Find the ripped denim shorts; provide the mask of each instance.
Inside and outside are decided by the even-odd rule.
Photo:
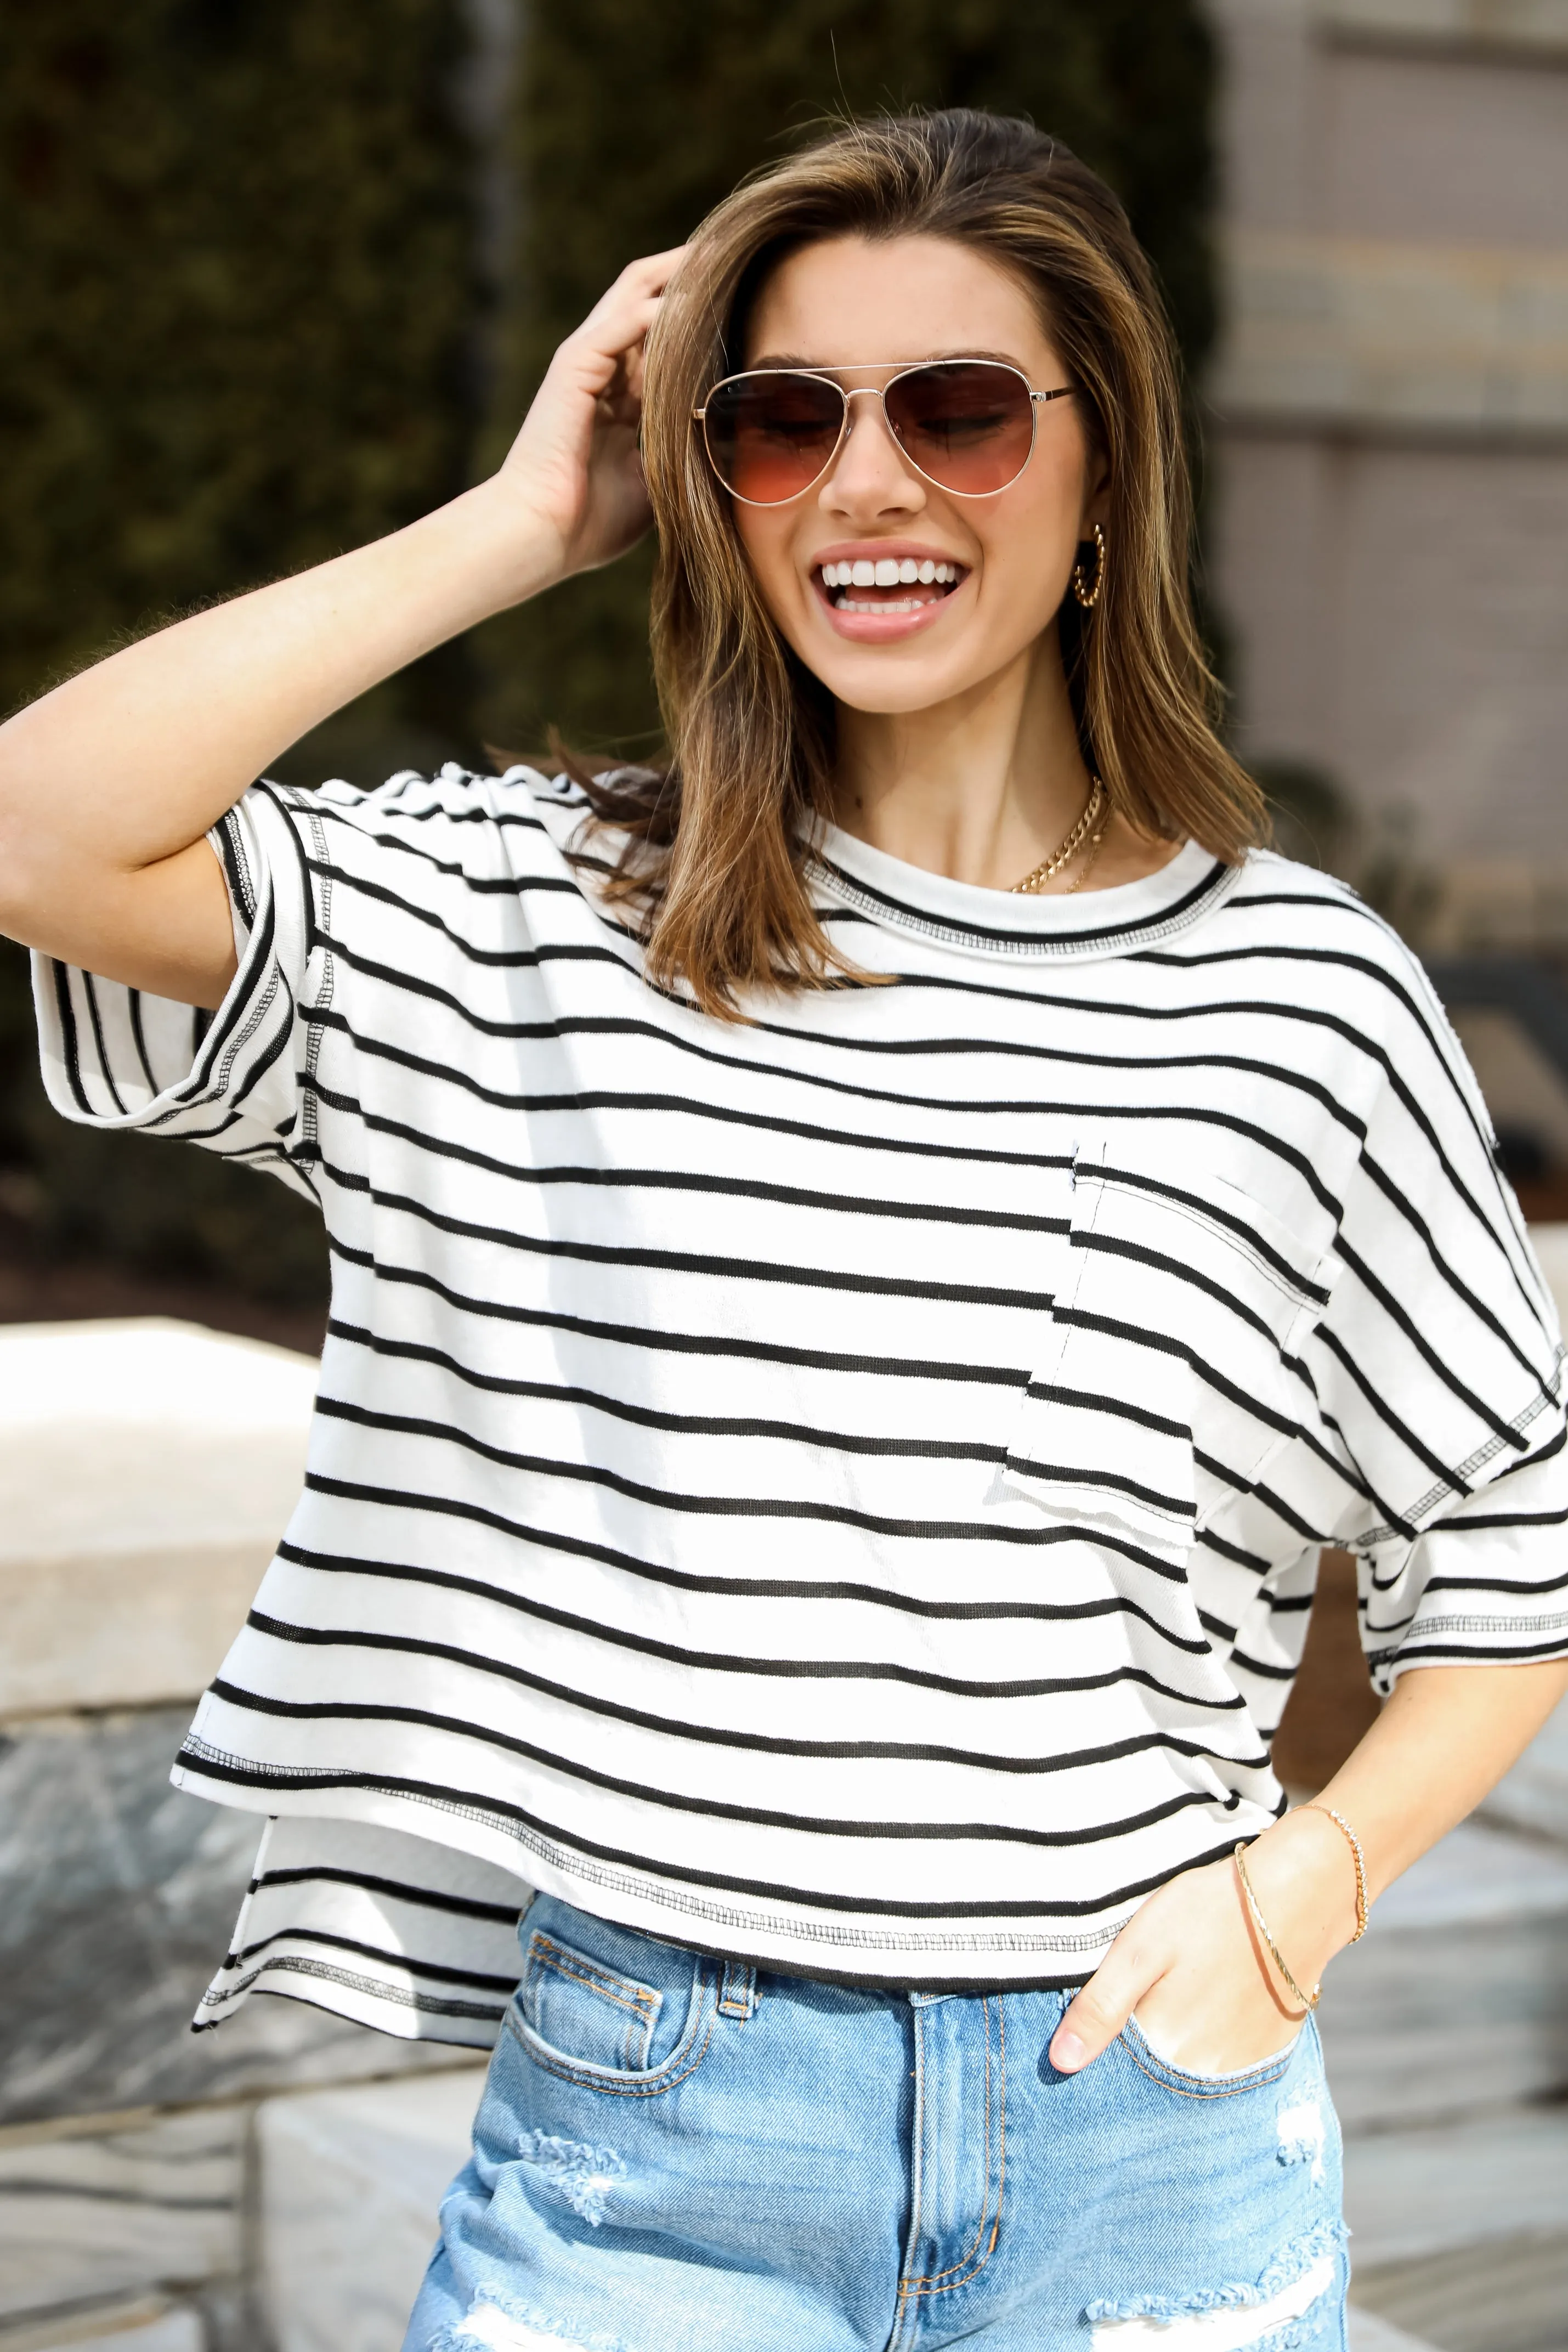
[[[443,2201],[442,2236],[410,2323],[408,2352],[927,2352],[960,2342],[990,2352],[1337,2352],[1346,2346],[1339,2139],[1311,2021],[1290,2050],[1240,2074],[1193,2076],[1158,2057],[1134,2027],[1078,2076],[1057,2075],[1045,2054],[1069,1994],[945,1995],[847,1990],[706,1958],[538,1896],[521,1923],[524,1968],[476,2121],[473,2155]]]

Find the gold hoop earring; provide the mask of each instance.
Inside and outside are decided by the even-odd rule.
[[[1096,564],[1092,585],[1086,580],[1082,562],[1074,565],[1071,577],[1072,592],[1079,604],[1087,610],[1092,610],[1098,603],[1104,583],[1106,562],[1106,541],[1102,527],[1096,522],[1092,527],[1096,551]]]

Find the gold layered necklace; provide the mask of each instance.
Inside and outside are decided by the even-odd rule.
[[[1057,850],[1030,871],[1012,889],[1014,895],[1037,893],[1070,864],[1087,845],[1088,853],[1082,869],[1069,887],[1069,894],[1082,888],[1092,868],[1103,836],[1107,798],[1100,778],[1092,778],[1091,793],[1083,812]]]

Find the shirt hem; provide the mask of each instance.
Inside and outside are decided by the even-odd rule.
[[[500,1825],[479,1808],[441,1806],[441,1843],[502,1867],[520,1883],[592,1914],[685,1948],[814,1980],[903,1990],[1044,1989],[1080,1983],[1092,1972],[1144,1896],[1083,1924],[1036,1928],[977,1921],[974,1927],[806,1912],[780,1915],[725,1893],[602,1861],[515,1824]],[[251,1811],[362,1821],[430,1838],[432,1826],[426,1808],[384,1790],[323,1788],[312,1801],[307,1780],[290,1787],[221,1785],[176,1763],[171,1780],[190,1793]],[[1230,1851],[1237,1837],[1261,1833],[1276,1818],[1267,1808],[1242,1804],[1225,1824],[1215,1847],[1176,1857],[1161,1881]],[[183,1751],[187,1760],[219,1753],[193,1738]]]

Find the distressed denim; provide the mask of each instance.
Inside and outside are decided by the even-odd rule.
[[[1082,2074],[1059,2076],[1046,2056],[1067,1992],[947,1995],[846,1990],[705,1958],[539,1896],[522,1920],[524,1968],[476,2121],[473,2155],[443,2201],[442,2235],[410,2324],[404,2352],[535,2352],[565,2346],[600,2352],[927,2352],[961,2342],[998,2352],[1340,2352],[1346,2344],[1339,2138],[1311,2021],[1289,2051],[1239,2074],[1197,2077],[1165,2063],[1134,2026]]]

